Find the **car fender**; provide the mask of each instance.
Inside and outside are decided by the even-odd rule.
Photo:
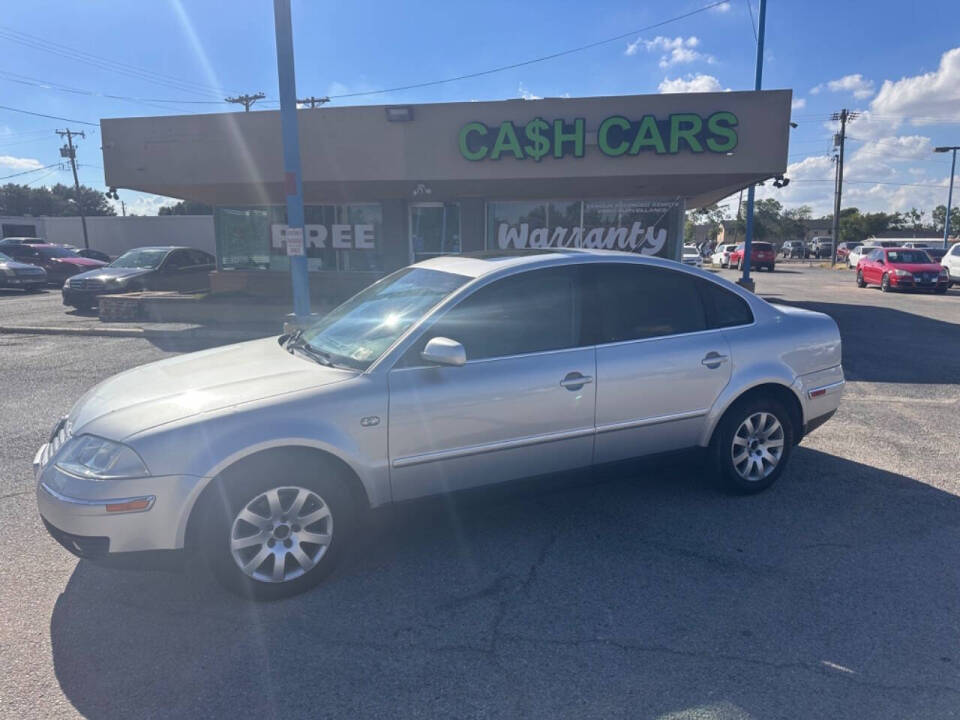
[[[800,393],[800,380],[789,366],[775,362],[749,365],[749,372],[738,373],[735,367],[730,380],[716,400],[707,415],[699,445],[705,447],[709,445],[718,424],[724,413],[742,396],[757,387],[770,384],[778,385],[790,390],[797,400],[801,409],[801,426],[804,421],[803,414],[805,412],[803,400]]]

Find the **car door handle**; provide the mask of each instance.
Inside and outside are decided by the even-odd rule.
[[[569,390],[574,391],[581,389],[585,385],[593,382],[593,378],[582,374],[578,372],[570,372],[560,382],[561,386]]]
[[[728,357],[715,351],[711,351],[702,359],[701,364],[710,369],[716,369],[722,364],[727,361]]]

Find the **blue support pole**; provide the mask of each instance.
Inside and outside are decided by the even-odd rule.
[[[952,159],[950,179],[948,195],[948,202],[946,208],[945,226],[944,235],[944,250],[948,247],[949,242],[950,224],[950,217],[952,205],[952,196],[954,180],[957,151],[959,149],[955,146],[952,150]]]
[[[298,228],[302,239],[304,230],[304,214],[296,96],[295,73],[290,0],[274,0],[275,27],[284,167],[284,183],[287,212],[287,228],[295,232]],[[289,256],[293,296],[294,313],[298,323],[303,323],[310,314],[310,301],[305,238],[302,255]]]
[[[752,249],[754,214],[755,186],[751,184],[748,190],[748,204],[746,217],[744,259],[741,284],[750,285],[750,266],[752,255]],[[760,91],[762,84],[762,74],[765,28],[766,0],[760,0],[758,37],[757,42],[756,70],[755,77],[755,90]]]

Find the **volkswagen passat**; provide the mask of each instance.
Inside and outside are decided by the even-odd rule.
[[[351,542],[361,510],[403,500],[685,448],[707,448],[724,483],[738,492],[760,491],[780,477],[797,442],[836,411],[844,382],[838,328],[827,315],[769,304],[721,278],[669,261],[601,251],[524,251],[431,259],[396,272],[366,289],[302,332],[178,356],[122,373],[91,389],[58,424],[35,458],[39,511],[52,536],[77,555],[94,557],[186,548],[201,553],[217,576],[233,590],[264,599],[294,594],[319,582]]]

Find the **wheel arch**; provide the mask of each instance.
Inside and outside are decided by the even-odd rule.
[[[791,385],[776,381],[768,381],[756,384],[729,398],[722,408],[714,411],[712,421],[706,431],[702,445],[707,446],[712,443],[723,420],[737,404],[747,399],[760,396],[772,396],[783,404],[791,414],[791,420],[794,426],[794,444],[799,443],[803,435],[804,412],[801,399]]]
[[[335,454],[320,448],[299,444],[288,444],[255,449],[239,457],[232,458],[211,477],[197,494],[185,517],[179,540],[183,548],[195,547],[203,515],[210,503],[214,502],[219,494],[225,492],[230,476],[245,472],[253,472],[263,469],[275,471],[279,463],[295,463],[302,467],[306,465],[318,469],[331,469],[343,479],[357,507],[361,512],[371,508],[370,496],[360,476],[349,463]]]

